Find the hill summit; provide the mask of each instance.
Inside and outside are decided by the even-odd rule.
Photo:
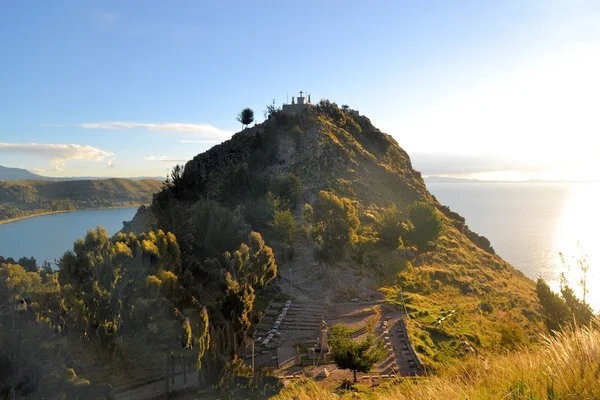
[[[297,299],[319,299],[327,303],[361,296],[380,299],[399,306],[412,317],[408,322],[414,344],[422,359],[432,366],[464,355],[463,341],[469,341],[479,353],[534,340],[542,329],[534,283],[496,255],[488,240],[471,231],[462,217],[437,201],[428,191],[420,173],[413,169],[409,156],[390,135],[383,133],[358,112],[322,99],[318,104],[297,111],[272,109],[266,121],[241,131],[228,140],[195,157],[184,166],[176,166],[169,182],[154,197],[152,207],[140,209],[130,226],[139,231],[157,228],[174,233],[181,247],[182,264],[209,286],[216,276],[207,260],[235,250],[251,231],[259,232],[274,250],[279,269],[277,283],[279,290]],[[199,298],[209,302],[208,290]]]

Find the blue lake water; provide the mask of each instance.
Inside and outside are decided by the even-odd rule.
[[[463,216],[471,229],[489,239],[497,253],[507,261],[533,279],[540,276],[550,282],[553,288],[558,289],[559,273],[564,272],[576,291],[580,294],[579,282],[582,275],[575,261],[583,252],[589,256],[588,291],[588,302],[600,310],[600,262],[600,235],[597,230],[600,225],[600,208],[598,204],[600,197],[600,183],[428,183],[427,188],[438,200]],[[570,269],[564,267],[558,253],[563,252]]]
[[[131,220],[135,214],[137,207],[113,209],[77,211],[65,213],[43,215],[0,225],[0,255],[17,259],[24,256],[34,256],[40,265],[44,260],[52,261],[61,257],[66,250],[71,250],[74,242],[77,238],[85,236],[87,231],[100,225],[106,228],[110,236],[123,228],[122,222]]]
[[[499,255],[533,279],[542,276],[557,290],[559,273],[565,272],[577,290],[581,275],[574,261],[581,253],[577,245],[578,241],[589,256],[590,271],[588,279],[589,294],[588,300],[596,309],[600,309],[600,292],[596,288],[600,287],[600,236],[597,232],[600,225],[600,208],[597,203],[600,198],[600,183],[558,183],[554,184],[536,183],[430,183],[426,186],[439,200],[464,217],[472,230],[488,238]],[[38,262],[60,258],[65,251],[71,249],[76,238],[84,236],[88,229],[101,225],[107,228],[110,235],[122,229],[122,221],[131,220],[135,213],[136,208],[127,208],[46,215],[0,225],[0,255],[13,257],[34,256]],[[574,267],[567,271],[560,261],[558,252],[564,252],[566,260]]]

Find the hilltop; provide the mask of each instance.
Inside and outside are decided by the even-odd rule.
[[[0,164],[0,181],[24,180],[44,180],[43,176],[33,173],[25,169],[8,167],[2,166]]]
[[[386,301],[406,310],[412,316],[408,322],[413,342],[422,359],[431,369],[466,356],[461,342],[467,340],[479,355],[536,341],[543,328],[534,282],[496,255],[488,240],[471,231],[462,217],[437,201],[428,191],[421,174],[412,168],[410,157],[391,136],[378,130],[368,118],[353,110],[340,108],[334,103],[323,101],[317,106],[305,107],[297,113],[275,110],[265,122],[237,133],[229,140],[197,156],[173,173],[172,182],[155,196],[151,207],[138,213],[132,223],[139,231],[158,228],[175,233],[182,250],[182,264],[203,271],[202,261],[209,255],[206,239],[219,228],[203,226],[222,223],[225,217],[214,218],[207,210],[215,207],[229,214],[232,222],[223,223],[232,232],[228,242],[220,242],[218,251],[233,251],[240,241],[238,232],[258,231],[274,249],[279,269],[279,290],[298,300],[316,298],[327,304],[362,296]],[[442,228],[434,241],[417,245],[419,226],[407,227],[410,206],[416,202],[432,209]],[[345,210],[342,219],[350,219],[346,244],[328,242],[326,220],[337,208]],[[317,209],[328,203],[332,208],[324,214]],[[301,234],[289,234],[296,226]]]
[[[151,203],[152,194],[160,190],[162,183],[156,180],[136,180],[116,179],[65,181],[59,182],[34,180],[0,181],[0,221],[4,221],[43,213],[87,209],[132,206]]]

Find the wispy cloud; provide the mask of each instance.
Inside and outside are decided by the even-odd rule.
[[[177,159],[172,157],[164,156],[146,156],[145,155],[144,160],[148,161],[152,161],[171,162],[186,162],[190,160],[184,159]]]
[[[107,159],[113,160],[113,153],[102,150],[88,145],[68,144],[50,144],[28,143],[6,143],[0,142],[0,153],[7,153],[31,155],[48,159],[54,166],[54,170],[62,170],[66,162],[80,160],[94,161],[98,162]]]
[[[213,140],[209,139],[205,140],[182,140],[178,141],[181,143],[192,144],[202,144],[217,143],[221,142],[220,140],[212,139]]]
[[[118,20],[122,18],[122,14],[118,12],[106,11],[95,11],[94,16],[99,22],[102,27],[111,27],[115,25],[118,21]]]
[[[35,168],[31,169],[31,171],[37,174],[42,174],[46,172],[46,170],[38,168]]]
[[[224,139],[230,137],[232,133],[220,129],[209,124],[199,123],[201,124],[189,123],[154,123],[123,121],[108,121],[106,122],[92,122],[76,124],[43,124],[40,126],[49,127],[72,127],[95,130],[109,130],[114,131],[137,130],[142,130],[158,132],[172,132],[186,134],[193,134],[208,137]]]

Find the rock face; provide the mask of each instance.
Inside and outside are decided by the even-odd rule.
[[[123,221],[123,227],[120,232],[132,232],[138,235],[144,232],[148,232],[155,228],[157,224],[157,220],[156,219],[149,208],[149,207],[143,205],[138,208],[132,221]]]

